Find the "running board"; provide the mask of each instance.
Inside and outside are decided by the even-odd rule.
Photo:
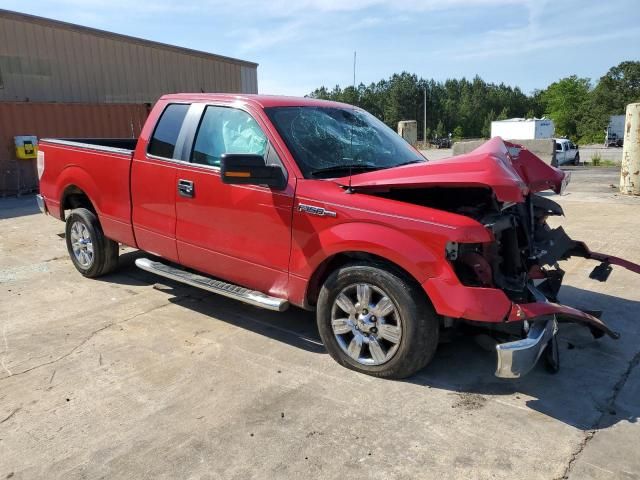
[[[172,280],[240,301],[258,307],[264,308],[269,310],[282,312],[289,307],[288,301],[280,298],[270,296],[260,292],[251,290],[235,285],[193,273],[158,262],[153,261],[147,258],[140,258],[135,261],[136,266],[144,270]]]

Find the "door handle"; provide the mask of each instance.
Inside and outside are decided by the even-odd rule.
[[[193,198],[194,196],[194,185],[193,181],[180,179],[178,181],[178,187],[177,185],[179,195],[184,197]]]

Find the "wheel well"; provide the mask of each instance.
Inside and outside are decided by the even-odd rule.
[[[407,271],[398,265],[382,257],[365,252],[342,252],[326,259],[317,267],[309,281],[305,298],[305,306],[312,308],[316,305],[320,290],[325,281],[330,274],[337,269],[345,265],[358,260],[363,260],[384,268],[386,268],[402,276],[406,279],[422,289],[419,282]]]
[[[97,215],[96,210],[86,193],[78,187],[74,185],[69,185],[64,191],[63,195],[62,195],[60,212],[61,220],[65,221],[65,211],[68,210],[78,208],[85,208]]]

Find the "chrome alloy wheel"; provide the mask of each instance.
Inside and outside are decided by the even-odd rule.
[[[92,240],[87,226],[83,222],[77,221],[71,225],[70,232],[70,239],[73,252],[76,259],[81,266],[88,269],[92,264],[94,259],[94,252]]]
[[[365,283],[360,283],[347,286],[336,297],[332,306],[331,315],[331,326],[335,337],[342,350],[353,359],[364,365],[382,365],[391,359],[399,347],[402,334],[402,322],[396,306],[383,290],[373,285]]]

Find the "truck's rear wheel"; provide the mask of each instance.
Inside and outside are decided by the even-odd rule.
[[[67,248],[71,259],[77,270],[86,277],[93,278],[109,273],[117,267],[118,259],[118,243],[104,236],[102,229],[95,214],[83,207],[72,210],[66,221],[65,235]]]
[[[423,291],[400,274],[371,264],[351,264],[335,270],[327,279],[320,292],[317,308],[317,319],[319,331],[325,346],[332,357],[343,366],[370,375],[387,378],[403,378],[411,375],[428,364],[437,348],[439,332],[439,320]]]
[[[573,164],[577,166],[578,165],[580,165],[580,158],[579,153],[576,153],[576,156],[574,158]]]

